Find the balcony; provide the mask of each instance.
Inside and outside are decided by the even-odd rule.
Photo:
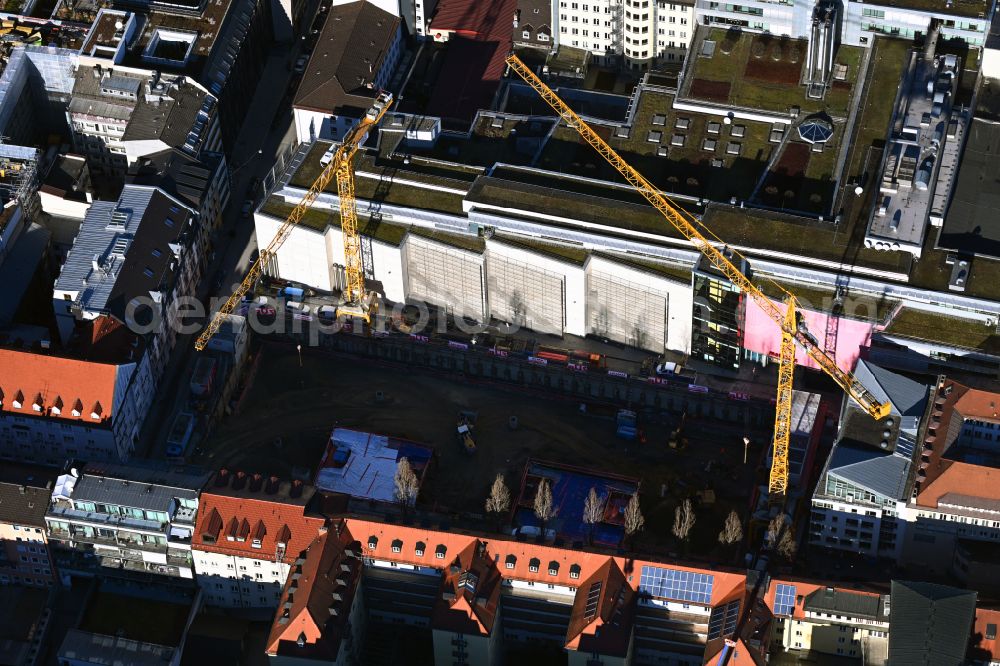
[[[65,530],[50,528],[49,533],[51,538],[58,540],[120,548],[131,548],[138,551],[167,552],[167,544],[162,544],[150,542],[145,542],[114,536],[109,537],[96,534],[88,535],[80,530]]]
[[[197,514],[197,509],[183,507],[179,507],[172,518],[172,523],[176,524],[189,525],[194,526]]]
[[[103,513],[82,511],[63,506],[53,506],[49,508],[48,517],[69,522],[77,522],[106,527],[124,528],[162,534],[165,530],[166,524],[156,521],[118,516]]]

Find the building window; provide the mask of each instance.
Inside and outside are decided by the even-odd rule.
[[[529,571],[533,573],[537,573],[540,568],[540,561],[536,558],[532,558],[529,562]]]
[[[415,555],[418,557],[423,557],[425,550],[425,542],[417,542],[415,549]]]
[[[391,548],[393,553],[400,553],[402,549],[403,543],[401,539],[397,539],[392,542]]]
[[[445,545],[441,544],[436,547],[435,556],[438,559],[444,559],[447,549]]]

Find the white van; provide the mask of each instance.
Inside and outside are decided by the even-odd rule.
[[[336,151],[336,146],[331,146],[324,154],[320,159],[320,164],[325,167],[330,164]]]

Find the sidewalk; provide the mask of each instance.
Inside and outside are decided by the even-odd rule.
[[[291,75],[289,65],[298,55],[297,48],[279,45],[273,48],[239,135],[230,164],[230,201],[224,212],[221,225],[211,239],[216,252],[216,260],[210,265],[196,291],[197,297],[208,306],[210,294],[221,295],[228,294],[232,284],[241,280],[248,266],[249,257],[256,246],[253,219],[241,218],[240,209],[251,180],[265,174],[274,158],[294,133],[294,129],[281,124],[272,131],[261,132],[261,128],[271,129],[273,119],[280,112],[283,95],[275,95],[275,90],[285,90]],[[184,379],[193,364],[194,342],[197,335],[178,335],[171,358],[157,389],[158,400],[154,402],[144,422],[136,452],[137,457],[161,458],[164,454],[163,447],[174,414],[182,410],[187,400],[188,386]],[[216,288],[221,276],[221,286]]]

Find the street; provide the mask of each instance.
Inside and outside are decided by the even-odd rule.
[[[252,198],[255,206],[260,202],[261,192],[248,192],[249,186],[254,179],[263,180],[277,157],[294,142],[294,130],[288,98],[273,94],[277,90],[285,90],[291,77],[291,66],[300,53],[300,42],[289,45],[276,45],[272,48],[255,95],[252,100],[230,161],[231,194],[219,228],[211,240],[217,254],[203,276],[196,295],[207,305],[212,296],[227,296],[242,279],[249,266],[249,258],[257,246],[252,215],[244,218],[240,210],[245,199]],[[195,334],[178,336],[168,365],[161,380],[158,395],[162,398],[154,402],[144,422],[136,452],[137,457],[158,458],[163,456],[163,446],[174,414],[182,409],[187,399],[188,388],[186,379],[193,364]],[[261,127],[273,128],[262,134]]]

